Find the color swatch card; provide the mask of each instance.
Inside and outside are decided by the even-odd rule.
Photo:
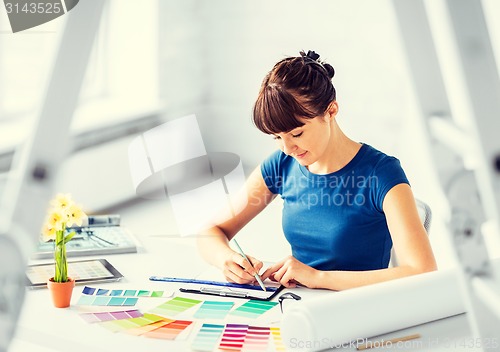
[[[281,336],[281,332],[279,327],[270,327],[270,330],[274,346],[275,351],[279,351],[279,352],[287,350],[284,344]]]
[[[170,340],[176,339],[180,334],[182,332],[188,327],[192,324],[192,321],[182,320],[176,320],[169,323],[159,327],[144,334],[143,336],[153,338],[165,339]]]
[[[268,347],[269,338],[270,334],[270,328],[268,327],[253,326],[249,326],[245,337],[243,343],[242,350],[247,351],[266,351]]]
[[[230,315],[234,315],[243,317],[253,319],[257,318],[278,304],[277,302],[264,301],[254,300],[250,300],[248,301],[231,312],[230,311]]]
[[[129,329],[123,330],[123,332],[128,334],[135,335],[140,336],[138,335],[143,335],[149,332],[160,328],[164,326],[173,322],[175,320],[166,318],[162,318],[162,319],[146,325],[143,325]]]
[[[241,351],[243,347],[244,341],[248,331],[248,325],[238,324],[227,324],[224,330],[223,335],[219,344],[219,348],[228,351]]]
[[[284,351],[284,347],[280,336],[274,335],[279,333],[279,328],[274,328],[263,326],[253,326],[242,324],[203,324],[197,334],[194,338],[191,345],[192,350],[201,352],[218,351],[268,351],[271,346],[272,350]]]
[[[167,317],[172,317],[177,315],[180,313],[185,311],[202,302],[202,301],[198,300],[180,297],[176,297],[150,310],[150,312],[156,314],[161,315]]]
[[[152,314],[146,313],[142,316],[133,318],[117,320],[103,322],[99,324],[113,332],[118,332],[136,328],[155,323],[164,319],[163,317]]]
[[[131,297],[122,297],[100,296],[95,296],[83,295],[78,299],[77,305],[105,306],[134,306],[137,302],[139,298]]]
[[[101,322],[113,320],[117,320],[133,318],[139,317],[143,315],[139,310],[123,310],[121,311],[106,312],[86,313],[80,313],[80,317],[89,323]]]
[[[101,322],[100,325],[113,332],[121,332],[132,335],[149,337],[150,338],[155,338],[172,340],[178,337],[179,334],[192,324],[192,321],[181,320],[177,320],[166,318],[154,314],[146,313],[142,316],[133,318],[107,321]]]
[[[173,295],[173,291],[156,291],[142,290],[120,289],[108,289],[96,288],[85,286],[82,291],[82,294],[88,295],[103,296],[131,297],[170,297]]]
[[[204,301],[200,308],[196,312],[194,315],[194,318],[201,319],[224,319],[235,304],[233,302],[217,301]]]
[[[201,328],[194,339],[191,346],[194,351],[198,351],[207,352],[214,351],[218,345],[221,337],[224,331],[225,325],[215,324],[203,324]]]

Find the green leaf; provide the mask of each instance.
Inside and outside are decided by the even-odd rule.
[[[65,244],[71,240],[76,234],[73,230],[72,232],[68,234],[68,235],[64,237],[63,242]]]

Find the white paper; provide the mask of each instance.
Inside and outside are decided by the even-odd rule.
[[[465,309],[460,289],[459,272],[453,269],[428,273],[348,290],[337,292],[314,299],[303,300],[300,304],[295,304],[286,311],[283,317],[281,330],[284,344],[294,351],[318,351],[365,338],[379,335],[462,313]]]

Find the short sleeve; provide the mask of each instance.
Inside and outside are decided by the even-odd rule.
[[[261,170],[262,176],[269,190],[274,194],[281,194],[282,192],[283,185],[282,181],[281,162],[284,154],[281,150],[277,150],[264,160],[261,165]]]
[[[401,166],[400,161],[394,157],[387,156],[378,162],[375,167],[373,174],[375,183],[373,188],[374,192],[374,204],[378,211],[383,212],[383,202],[387,193],[395,186],[403,183],[410,184],[404,171]]]

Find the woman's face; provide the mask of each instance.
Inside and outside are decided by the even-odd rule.
[[[289,132],[278,133],[274,135],[280,148],[284,153],[293,157],[303,166],[307,166],[322,160],[327,157],[325,154],[330,142],[331,134],[331,121],[335,114],[331,115],[331,110],[328,110],[325,114],[311,119],[303,119],[304,125]]]

